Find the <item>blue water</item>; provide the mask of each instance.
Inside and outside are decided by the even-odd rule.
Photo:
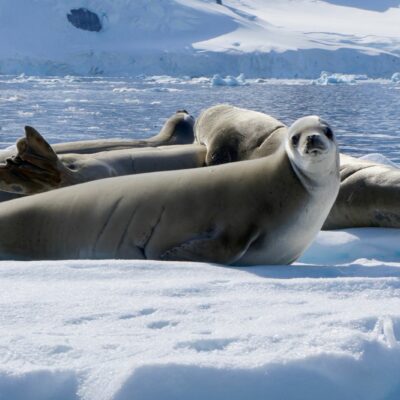
[[[149,83],[132,79],[119,78],[52,78],[0,77],[0,146],[12,145],[23,133],[23,125],[33,125],[52,143],[64,141],[106,137],[143,138],[157,133],[166,118],[178,109],[185,108],[196,117],[203,108],[223,102],[268,113],[288,124],[303,115],[316,114],[326,119],[334,128],[342,151],[356,156],[378,152],[396,162],[400,162],[400,85],[371,83],[352,85],[318,86],[313,85],[259,84],[232,88],[178,83],[174,84]]]

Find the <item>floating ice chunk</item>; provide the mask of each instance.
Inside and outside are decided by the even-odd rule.
[[[211,81],[211,85],[214,86],[226,86],[226,82],[225,81],[219,74],[215,74],[212,79]]]
[[[211,80],[210,78],[201,76],[202,77],[199,77],[191,78],[189,82],[191,84],[208,84],[212,81]]]
[[[148,83],[159,84],[178,84],[183,83],[181,82],[185,80],[185,77],[179,78],[181,77],[174,77],[167,75],[155,75],[153,76],[145,76],[144,75],[143,80]],[[190,79],[186,76],[186,80]]]
[[[393,162],[383,155],[379,153],[372,153],[359,157],[360,160],[370,161],[371,162],[385,165],[396,168],[400,168],[398,167],[400,166]]]
[[[33,117],[35,113],[34,112],[26,111],[17,111],[17,115],[21,117]]]
[[[124,102],[129,104],[133,104],[137,105],[143,103],[138,99],[124,99]]]
[[[175,88],[159,87],[151,87],[153,88],[144,89],[144,91],[149,92],[167,93],[178,92],[183,91],[180,89]]]
[[[243,73],[238,76],[239,77],[234,77],[230,75],[229,75],[224,78],[220,76],[222,75],[216,74],[214,75],[211,81],[211,86],[231,86],[231,87],[247,85],[244,74]]]
[[[370,79],[367,75],[363,74],[358,74],[360,75],[352,75],[356,81],[365,81]]]
[[[320,85],[337,84],[354,84],[358,81],[362,80],[366,80],[369,78],[365,75],[359,75],[347,74],[335,73],[331,74],[327,72],[323,71],[318,79],[317,79],[311,82],[314,84]]]
[[[19,102],[24,100],[25,98],[24,96],[18,95],[10,95],[12,96],[4,97],[0,97],[0,101],[3,102]]]
[[[239,86],[240,84],[240,83],[235,77],[228,75],[224,80],[226,84],[226,86]]]
[[[241,73],[237,78],[236,77],[237,81],[243,84],[247,83],[246,82],[246,79],[244,73]]]
[[[391,81],[395,83],[400,83],[400,72],[397,72],[393,74],[391,78]]]
[[[122,87],[120,88],[115,88],[114,87],[113,92],[117,93],[121,93],[136,92],[140,92],[140,90],[135,88],[132,88]]]

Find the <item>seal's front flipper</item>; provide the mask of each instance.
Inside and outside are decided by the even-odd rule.
[[[246,235],[232,234],[230,238],[228,234],[221,233],[215,237],[197,238],[185,242],[164,252],[160,257],[161,260],[170,261],[183,261],[206,262],[211,262],[228,265],[234,263],[243,256],[251,244],[258,237],[258,233],[244,234]]]
[[[46,191],[63,186],[63,179],[65,180],[66,171],[66,167],[62,164],[57,155],[52,148],[42,136],[33,127],[25,126],[25,137],[18,140],[16,144],[17,150],[17,155],[11,158],[7,159],[5,164],[0,164],[0,190],[13,193],[29,195]]]

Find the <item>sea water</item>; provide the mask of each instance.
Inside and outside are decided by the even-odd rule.
[[[369,153],[381,153],[394,162],[400,162],[400,116],[400,86],[392,83],[365,83],[324,86],[312,85],[310,81],[270,81],[235,87],[212,87],[207,79],[192,80],[163,77],[145,78],[63,77],[32,77],[22,76],[0,76],[0,146],[5,147],[12,144],[23,135],[23,125],[33,125],[51,143],[76,140],[103,138],[145,138],[157,133],[166,119],[178,109],[185,109],[196,117],[203,109],[219,103],[227,103],[267,113],[287,124],[302,116],[316,114],[327,120],[334,128],[342,152],[357,156]]]

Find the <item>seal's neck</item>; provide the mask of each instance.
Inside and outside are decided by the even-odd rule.
[[[318,165],[319,163],[315,165],[309,166],[309,168],[303,168],[299,167],[293,159],[289,155],[289,160],[296,175],[302,184],[305,189],[310,193],[314,193],[320,189],[326,191],[328,187],[339,187],[340,182],[339,167],[339,158],[333,160],[329,163],[330,160],[326,160]],[[333,185],[328,185],[329,181],[335,184]]]

